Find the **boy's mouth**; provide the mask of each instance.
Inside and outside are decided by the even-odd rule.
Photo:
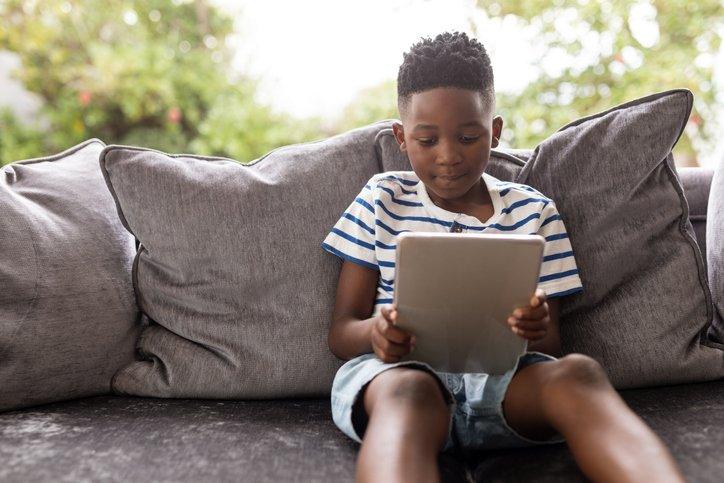
[[[463,174],[453,175],[439,175],[438,178],[448,181],[452,181],[457,179],[460,178],[465,175],[464,172]]]

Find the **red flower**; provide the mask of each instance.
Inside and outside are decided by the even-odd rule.
[[[89,105],[91,101],[92,97],[92,93],[87,90],[83,90],[78,93],[78,100],[81,105],[85,107]]]
[[[167,119],[170,123],[175,124],[179,123],[180,122],[182,118],[182,114],[181,110],[177,106],[173,106],[168,110],[167,115]]]

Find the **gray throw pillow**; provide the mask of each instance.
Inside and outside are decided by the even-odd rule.
[[[119,371],[112,384],[117,393],[158,397],[254,398],[328,395],[334,374],[341,363],[328,349],[327,336],[341,262],[323,251],[319,245],[356,193],[381,168],[374,137],[391,124],[382,122],[317,142],[283,147],[245,166],[229,159],[186,155],[170,155],[147,149],[111,145],[101,154],[101,166],[125,227],[141,241],[132,275],[139,305],[149,323],[140,336],[137,361]]]
[[[706,235],[708,275],[711,287],[714,307],[714,320],[709,332],[709,338],[716,346],[724,349],[724,157],[714,171],[708,202],[707,213]]]
[[[16,162],[1,168],[0,187],[0,234],[0,411],[73,398],[110,393],[111,379],[117,370],[133,360],[139,315],[134,298],[131,280],[131,264],[136,251],[133,238],[120,223],[114,204],[99,168],[98,157],[105,145],[100,140],[92,139],[55,156]]]
[[[724,351],[707,344],[706,333],[712,319],[711,299],[703,262],[689,218],[689,210],[670,152],[681,134],[690,113],[693,97],[688,90],[673,90],[638,99],[598,114],[580,119],[564,127],[538,146],[516,181],[530,185],[554,199],[567,227],[584,288],[584,292],[562,299],[561,330],[564,351],[586,353],[600,361],[618,388],[709,380],[724,377]],[[715,240],[710,240],[710,262],[715,265],[716,257]],[[718,209],[710,206],[710,214]]]

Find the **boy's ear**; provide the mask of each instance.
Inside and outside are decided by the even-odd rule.
[[[495,148],[498,146],[502,131],[503,125],[503,120],[501,116],[495,116],[492,123],[492,137],[491,148]]]
[[[392,125],[394,136],[400,148],[400,151],[405,152],[406,150],[406,145],[404,137],[404,129],[402,123],[396,122]]]

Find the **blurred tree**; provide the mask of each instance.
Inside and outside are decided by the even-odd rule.
[[[61,150],[90,137],[97,137],[108,143],[136,144],[172,152],[198,152],[248,161],[279,145],[307,140],[317,135],[312,122],[303,123],[280,115],[255,100],[256,83],[250,78],[231,74],[231,55],[227,41],[233,30],[233,19],[204,1],[188,2],[164,0],[106,2],[98,0],[67,1],[51,0],[41,2],[8,0],[0,3],[0,48],[16,53],[23,64],[16,74],[27,90],[39,94],[45,102],[41,112],[48,122],[47,130],[23,128],[6,112],[0,119],[0,164],[25,157],[43,155]],[[19,138],[12,140],[7,132],[18,133]]]
[[[376,121],[386,119],[395,119],[399,117],[396,101],[397,96],[396,81],[391,80],[362,90],[343,110],[339,119],[335,124],[336,131],[340,132],[364,125]]]
[[[722,96],[717,97],[713,77],[714,64],[724,33],[724,8],[721,0],[665,0],[641,1],[603,0],[599,1],[577,0],[522,0],[514,2],[478,0],[478,5],[491,19],[513,14],[534,30],[539,60],[534,66],[526,65],[520,68],[536,69],[537,78],[520,93],[498,95],[498,107],[508,127],[504,140],[507,144],[519,147],[532,147],[553,131],[579,117],[601,111],[620,103],[655,92],[682,87],[690,89],[695,95],[694,107],[684,134],[673,152],[678,165],[696,165],[696,154],[713,148],[713,142],[722,135],[715,132],[717,111],[722,104]],[[561,69],[553,68],[551,58],[563,64]]]
[[[491,1],[478,0],[478,6],[488,17],[487,22],[500,21],[505,15],[513,15],[535,31],[535,46],[539,59],[536,65],[521,65],[520,69],[535,69],[537,78],[521,92],[512,94],[497,91],[497,108],[506,120],[502,144],[518,148],[531,148],[559,128],[578,118],[605,110],[617,104],[659,91],[682,87],[690,89],[695,95],[694,108],[684,134],[673,152],[678,165],[696,165],[696,153],[708,152],[721,134],[715,132],[717,110],[721,108],[724,91],[718,95],[713,80],[714,60],[719,50],[724,29],[724,9],[720,0],[657,0],[653,2],[622,0],[551,0]],[[395,82],[389,81],[366,90],[348,105],[337,127],[341,130],[385,118],[396,117]],[[471,21],[473,31],[477,24]]]
[[[13,156],[12,160],[27,159],[44,155],[42,148],[45,140],[41,131],[23,125],[19,123],[11,111],[7,109],[3,109],[0,113],[0,166],[4,165],[2,161],[4,153],[9,153]]]

